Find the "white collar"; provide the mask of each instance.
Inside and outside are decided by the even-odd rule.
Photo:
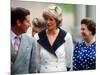
[[[17,36],[11,29],[11,40],[15,38]],[[21,37],[21,35],[18,36]]]
[[[11,32],[11,40],[13,40],[17,35],[12,31]]]
[[[85,44],[88,46],[95,42],[96,40],[95,35],[92,40],[88,43],[85,41]]]

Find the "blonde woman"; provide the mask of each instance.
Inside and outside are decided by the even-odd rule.
[[[39,72],[41,73],[56,72],[64,72],[70,69],[71,69],[72,57],[73,50],[73,46],[72,37],[69,32],[65,32],[64,30],[60,28],[62,20],[62,9],[59,7],[55,5],[52,5],[48,6],[48,7],[44,9],[43,13],[43,17],[46,23],[46,29],[42,31],[35,35],[35,36],[37,40],[37,63],[38,67],[37,67]]]

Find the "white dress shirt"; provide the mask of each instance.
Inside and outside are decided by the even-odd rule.
[[[11,38],[10,36],[11,39],[11,43],[13,47],[15,42],[15,37],[17,37],[17,35],[12,31],[11,30],[11,36],[10,34]],[[19,35],[19,38],[21,38],[21,35]]]

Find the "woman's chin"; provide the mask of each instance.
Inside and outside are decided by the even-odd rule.
[[[50,28],[46,28],[50,31],[53,29],[49,27]]]

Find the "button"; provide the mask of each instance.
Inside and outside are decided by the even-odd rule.
[[[27,51],[28,50],[31,48],[27,47]]]
[[[47,67],[44,68],[47,69]]]
[[[55,67],[58,68],[58,66]]]
[[[57,64],[57,59],[56,62]]]
[[[47,61],[44,62],[47,63]]]

